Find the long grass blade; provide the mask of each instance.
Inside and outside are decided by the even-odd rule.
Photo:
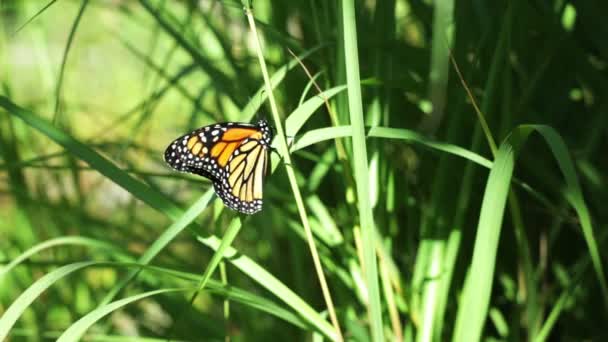
[[[378,269],[375,250],[375,233],[373,213],[369,200],[369,187],[367,150],[365,136],[360,82],[356,19],[355,14],[355,4],[353,0],[342,0],[343,33],[345,53],[345,61],[348,91],[348,98],[350,117],[353,133],[352,140],[353,148],[354,175],[356,180],[357,200],[363,243],[363,258],[367,288],[369,297],[369,312],[372,340],[377,342],[384,341],[381,304],[380,299]]]

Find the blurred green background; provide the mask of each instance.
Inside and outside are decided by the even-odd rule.
[[[213,1],[116,0],[12,1],[0,1],[0,337],[10,341],[69,340],[108,341],[192,341],[337,340],[306,241],[305,226],[310,225],[345,341],[546,341],[607,340],[608,289],[605,281],[608,119],[608,2],[598,0],[430,1],[399,0]],[[205,178],[174,172],[163,163],[163,150],[175,138],[198,127],[222,121],[250,122],[264,117],[277,126],[268,103],[254,35],[243,8],[251,5],[286,137],[292,145],[292,165],[304,205],[300,206],[279,153],[273,153],[275,171],[267,177],[263,212],[247,218],[223,207]],[[221,241],[234,247],[191,304],[200,280]],[[357,124],[365,124],[365,138],[357,132]],[[306,221],[298,213],[305,208]]]

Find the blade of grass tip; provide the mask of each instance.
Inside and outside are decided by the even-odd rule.
[[[277,137],[280,143],[279,145],[286,169],[287,174],[298,209],[301,220],[306,232],[308,242],[319,281],[329,314],[330,318],[335,329],[335,339],[339,341],[343,341],[343,337],[335,311],[329,289],[323,271],[307,216],[303,200],[298,187],[296,177],[293,168],[286,139],[276,103],[274,97],[266,65],[260,40],[258,34],[255,21],[250,5],[247,0],[243,0],[246,16],[256,44],[256,50],[269,99],[272,113],[277,133]]]
[[[342,0],[342,10],[344,45],[350,119],[353,130],[352,141],[353,145],[354,173],[356,181],[356,187],[359,215],[362,233],[362,244],[365,275],[369,298],[369,315],[372,340],[378,342],[384,341],[381,304],[380,299],[378,279],[378,269],[375,250],[374,218],[369,200],[369,174],[363,115],[359,69],[357,33],[356,25],[355,6],[354,0]]]
[[[313,75],[309,80],[303,90],[299,100],[298,102],[298,106],[303,105],[301,104],[305,101],[308,94],[313,85],[316,81],[316,79],[324,73],[324,71],[320,71]]]
[[[468,96],[471,101],[474,108],[475,113],[477,114],[478,120],[486,137],[488,143],[492,152],[492,154],[496,154],[497,149],[496,144],[483,114],[483,113],[478,106],[473,95],[471,91],[467,85],[463,77],[450,49],[448,49],[450,60]]]
[[[62,88],[65,69],[67,62],[68,55],[75,36],[75,34],[81,19],[88,4],[89,0],[83,0],[73,24],[70,31],[68,38],[66,47],[63,54],[62,61],[61,65],[55,93],[56,99],[54,114],[52,121],[55,125],[59,119],[59,115],[61,99],[61,92]]]

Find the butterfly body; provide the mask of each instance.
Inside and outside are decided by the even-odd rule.
[[[166,162],[173,168],[179,171],[200,175],[211,180],[216,193],[229,208],[247,214],[252,214],[261,210],[263,199],[263,183],[267,170],[272,133],[268,124],[264,119],[254,124],[227,122],[202,127],[175,140],[166,148],[164,156]]]

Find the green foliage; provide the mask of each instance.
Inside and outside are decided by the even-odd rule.
[[[366,1],[168,1],[164,0],[110,1],[0,1],[0,340],[133,341],[268,340],[428,341],[607,340],[608,288],[606,281],[606,144],[608,77],[607,6],[604,2],[520,1],[475,2],[386,0]],[[172,172],[162,161],[163,150],[175,137],[202,125],[223,121],[249,121],[266,117],[276,129],[271,173],[267,178],[263,211],[249,218],[225,208],[206,179]]]

